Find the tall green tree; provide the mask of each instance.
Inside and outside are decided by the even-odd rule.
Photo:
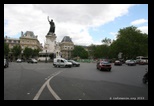
[[[87,59],[88,57],[88,52],[81,46],[74,46],[74,50],[72,52],[72,57],[79,57],[83,59]]]
[[[13,54],[16,58],[20,55],[22,50],[20,45],[15,45],[12,49]]]
[[[37,49],[33,49],[35,50],[32,50],[32,57],[39,56],[39,51],[41,50]]]
[[[88,47],[89,51],[89,56],[92,58],[96,58],[95,54],[96,52],[96,45],[92,44]]]
[[[8,44],[4,43],[4,56],[7,56],[9,52],[10,51],[9,46]]]
[[[33,50],[30,48],[26,47],[23,52],[23,53],[26,58],[27,59],[31,57],[32,57]]]
[[[103,43],[106,45],[110,45],[111,43],[111,39],[106,37],[106,38],[102,40],[102,44]]]
[[[118,32],[117,39],[115,42],[115,43],[112,44],[112,49],[114,49],[110,51],[115,51],[112,53],[116,53],[117,56],[119,52],[122,52],[124,57],[124,58],[128,59],[127,58],[131,59],[129,58],[135,58],[137,56],[141,55],[145,56],[148,52],[148,35],[146,34],[141,33],[141,31],[134,26],[130,26],[119,30]]]
[[[96,58],[109,58],[110,57],[109,54],[109,46],[107,44],[103,44],[101,45],[90,45],[89,48],[89,53],[91,57]]]

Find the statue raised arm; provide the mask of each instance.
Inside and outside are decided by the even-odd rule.
[[[49,17],[48,15],[48,20],[50,23]]]
[[[50,28],[48,34],[56,32],[55,31],[55,25],[52,19],[51,20],[50,22],[49,17],[48,15],[48,19],[50,26]]]

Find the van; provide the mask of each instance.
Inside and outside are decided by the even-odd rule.
[[[53,62],[53,66],[56,67],[62,67],[60,66],[65,67],[70,67],[71,68],[72,67],[72,63],[67,61],[66,59],[62,58],[55,58]]]

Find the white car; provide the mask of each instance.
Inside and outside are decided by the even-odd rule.
[[[126,60],[125,62],[126,66],[130,61],[131,60]]]
[[[21,59],[16,59],[18,60],[15,62],[20,63],[23,61]]]
[[[53,65],[56,67],[62,67],[60,66],[65,67],[70,67],[71,68],[72,67],[72,63],[67,61],[66,59],[62,58],[55,58],[53,62]]]

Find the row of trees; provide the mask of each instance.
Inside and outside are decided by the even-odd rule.
[[[136,28],[138,27],[132,26],[130,26],[119,30],[118,32],[117,39],[112,41],[111,39],[107,38],[103,39],[102,41],[102,45],[93,45],[88,46],[88,52],[84,50],[85,49],[81,46],[75,46],[75,48],[72,52],[72,56],[74,57],[79,56],[81,58],[118,58],[118,54],[121,53],[122,53],[122,58],[125,59],[131,59],[131,58],[135,59],[137,55],[138,56],[142,55],[143,56],[148,56],[148,35],[144,33],[140,33],[142,32]]]
[[[22,49],[20,45],[16,45],[11,49],[10,50],[8,44],[4,43],[4,56],[8,56],[9,52],[13,52],[12,53],[15,58],[19,58],[21,55]],[[26,47],[23,51],[23,55],[26,59],[30,57],[34,57],[39,55],[39,51],[41,50],[37,49],[34,49],[34,50],[30,48]]]

